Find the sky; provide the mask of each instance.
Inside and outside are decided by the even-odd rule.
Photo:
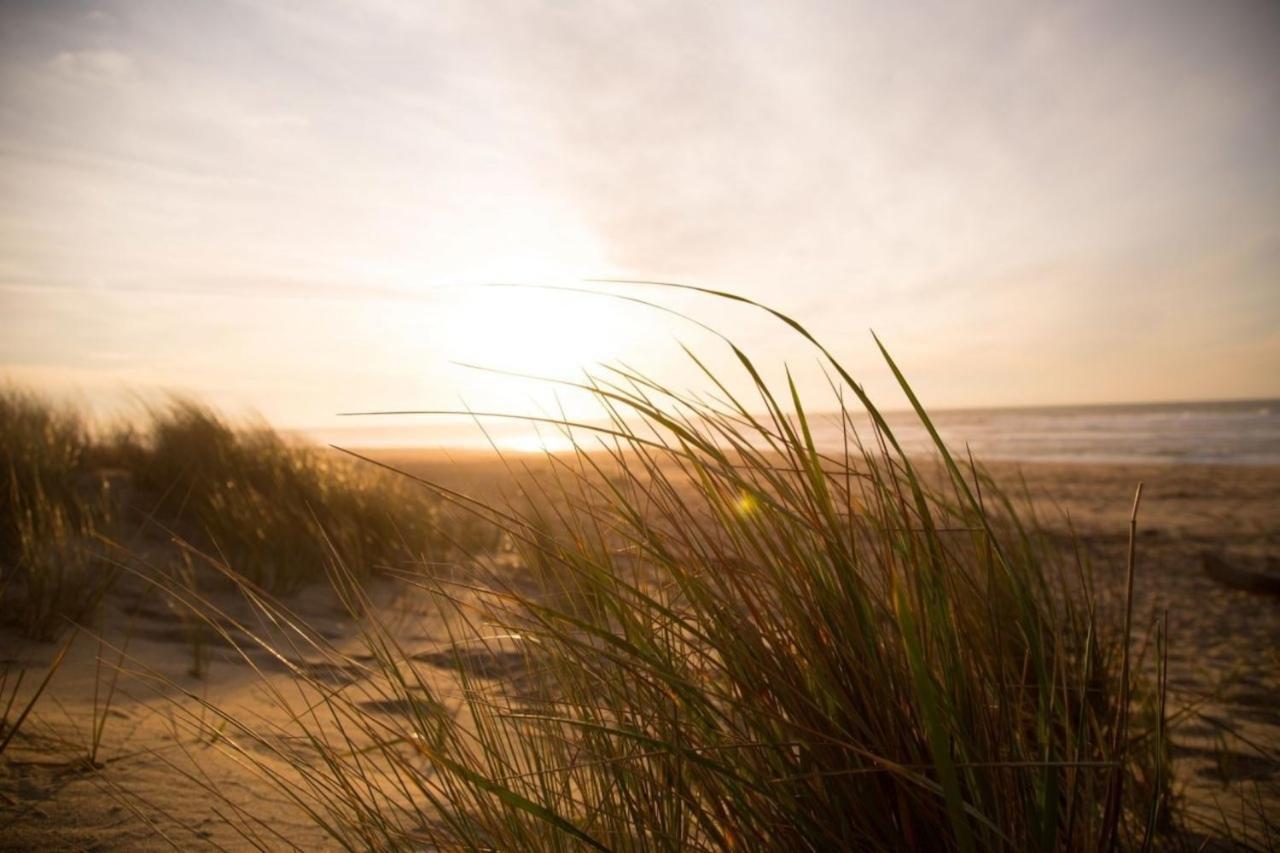
[[[567,378],[596,363],[627,362],[683,388],[699,385],[677,344],[716,348],[692,323],[606,295],[482,286],[495,281],[617,290],[582,279],[636,276],[731,290],[772,304],[807,324],[877,396],[893,393],[870,330],[884,339],[927,404],[940,407],[1280,397],[1280,4],[1264,0],[1032,3],[621,2],[262,0],[83,2],[0,2],[0,378],[97,402],[180,390],[293,427],[327,423],[336,412],[376,408],[542,407],[541,392],[458,362]],[[822,397],[813,355],[779,324],[715,300],[648,288],[638,292],[727,331],[763,364],[795,364],[807,394]]]

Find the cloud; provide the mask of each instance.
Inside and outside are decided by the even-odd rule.
[[[118,82],[128,77],[136,70],[133,58],[127,54],[117,50],[103,49],[89,49],[74,51],[60,51],[49,60],[48,65],[52,72],[64,78],[93,83],[102,82]]]
[[[1102,362],[1132,363],[1136,341],[1162,336],[1198,341],[1224,377],[1246,374],[1238,353],[1271,349],[1221,346],[1221,340],[1255,341],[1280,308],[1271,291],[1280,260],[1280,74],[1280,6],[1083,2],[1051,9],[1010,2],[971,7],[831,2],[749,5],[733,2],[573,3],[296,0],[212,4],[109,0],[95,17],[80,3],[0,10],[0,297],[8,306],[46,288],[51,299],[100,290],[127,293],[129,307],[154,306],[147,332],[197,323],[163,294],[226,301],[226,314],[261,313],[263,301],[383,300],[403,310],[402,293],[461,279],[575,272],[674,277],[745,291],[799,312],[839,339],[872,325],[909,344],[925,389],[988,359],[1026,365],[1019,394],[1035,395],[1037,371],[1068,369],[1061,354],[1088,340]],[[70,340],[81,322],[119,325],[110,347],[145,362],[156,350],[121,303],[99,316],[48,313],[45,341]],[[283,313],[280,336],[301,341],[299,313]],[[248,347],[227,356],[262,361],[279,353]],[[1144,380],[1122,370],[1112,377],[1118,388]],[[369,337],[368,348],[401,346],[406,341]],[[0,338],[20,321],[0,311]],[[962,349],[980,328],[982,352]],[[1203,384],[1186,396],[1224,393]]]

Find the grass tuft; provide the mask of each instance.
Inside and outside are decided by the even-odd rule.
[[[408,482],[318,448],[290,443],[266,426],[234,427],[208,408],[189,401],[178,401],[152,412],[148,432],[142,439],[121,443],[118,450],[154,518],[202,550],[210,552],[260,586],[275,592],[289,592],[325,576],[325,564],[335,557],[363,577],[377,567],[397,567],[438,558],[444,543],[440,532],[439,501]]]
[[[142,426],[96,434],[82,417],[25,391],[0,388],[0,619],[29,637],[50,640],[72,623],[89,621],[123,565],[168,573],[188,571],[192,549],[212,556],[258,586],[282,594],[325,578],[329,562],[338,560],[357,577],[440,559],[469,529],[442,531],[441,502],[419,486],[330,450],[292,444],[267,427],[233,425],[202,405],[180,400],[152,410]]]
[[[0,388],[0,621],[10,623],[29,636],[50,640],[71,622],[88,618],[114,575],[104,560],[96,535],[112,521],[112,505],[108,482],[91,475],[88,458],[91,447],[88,428],[79,415],[17,390]]]
[[[1085,567],[1050,546],[976,462],[961,466],[939,439],[931,462],[908,458],[870,399],[826,349],[848,452],[833,456],[816,448],[806,407],[793,383],[773,389],[745,352],[730,343],[751,396],[729,394],[730,378],[708,374],[716,395],[694,398],[629,370],[611,369],[578,384],[593,393],[611,424],[602,429],[563,425],[575,451],[548,459],[549,475],[517,477],[519,500],[490,507],[440,487],[440,497],[494,525],[515,548],[516,562],[475,560],[468,575],[416,578],[449,640],[430,653],[412,647],[368,610],[343,560],[333,560],[334,581],[362,620],[365,677],[337,688],[299,669],[288,690],[273,689],[291,724],[267,738],[250,722],[210,705],[225,747],[277,784],[343,846],[375,848],[684,850],[767,849],[1093,850],[1142,846],[1165,802],[1159,725],[1149,734],[1132,730],[1127,705],[1154,695],[1128,667],[1128,628],[1100,618]],[[311,637],[306,653],[350,666],[351,654]],[[859,435],[862,413],[844,407],[847,393],[871,414],[873,429]],[[889,361],[925,427],[937,435],[905,379]],[[307,749],[286,755],[271,745],[283,736]],[[799,322],[772,313],[817,346]]]

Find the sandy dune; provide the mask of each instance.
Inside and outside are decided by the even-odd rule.
[[[232,824],[253,826],[258,844],[326,849],[326,836],[293,801],[236,762],[215,739],[197,737],[188,714],[200,715],[202,697],[256,722],[266,734],[282,721],[266,690],[293,690],[287,666],[263,653],[242,655],[206,631],[203,646],[193,643],[193,623],[185,613],[136,582],[125,584],[109,599],[99,633],[82,631],[48,692],[0,760],[0,848],[131,850],[252,846]],[[1241,566],[1263,568],[1280,555],[1280,469],[1005,464],[992,469],[1008,485],[1021,476],[1050,535],[1066,537],[1068,514],[1095,565],[1099,587],[1119,590],[1133,489],[1140,480],[1147,484],[1141,512],[1136,614],[1139,629],[1167,608],[1170,639],[1170,682],[1175,706],[1194,703],[1174,731],[1178,790],[1195,818],[1208,820],[1221,809],[1238,827],[1256,821],[1258,812],[1280,812],[1280,599],[1228,589],[1207,577],[1199,563],[1205,550]],[[313,589],[289,604],[337,648],[350,648],[350,666],[336,667],[298,649],[293,665],[330,667],[325,677],[360,690],[367,678],[352,626],[327,590]],[[446,692],[454,659],[437,653],[445,637],[443,627],[385,582],[374,595],[427,675]],[[503,469],[491,459],[383,452],[377,456],[462,489],[492,493],[503,483]],[[4,657],[12,671],[29,666],[27,691],[59,647],[4,637]],[[101,708],[124,637],[129,638],[122,674],[108,710]],[[394,718],[397,708],[380,706],[376,686],[369,685],[368,709]],[[87,763],[96,724],[105,715],[96,767]],[[210,588],[209,595],[255,624],[229,594]],[[191,673],[197,650],[208,671],[200,678]],[[482,674],[499,679],[519,676],[499,667]],[[279,749],[295,748],[283,737]]]

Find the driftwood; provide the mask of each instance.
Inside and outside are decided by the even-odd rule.
[[[1211,552],[1203,552],[1202,557],[1202,564],[1205,571],[1212,579],[1226,586],[1250,592],[1280,596],[1280,575],[1272,571],[1263,571],[1241,568],[1229,563],[1220,556]]]

